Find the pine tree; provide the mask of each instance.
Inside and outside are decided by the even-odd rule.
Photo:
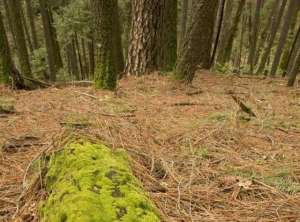
[[[95,20],[95,33],[96,55],[95,83],[96,88],[100,88],[112,90],[116,87],[116,85],[118,70],[117,66],[116,45],[114,41],[116,38],[116,34],[114,26],[115,18],[113,17],[119,16],[115,14],[117,9],[118,5],[116,0],[109,1],[105,0],[92,0],[92,5],[93,13]]]
[[[161,50],[160,45],[162,25],[162,21],[161,17],[162,13],[163,1],[161,0],[132,0],[132,21],[129,42],[128,54],[127,58],[126,67],[125,71],[127,75],[141,75],[150,73],[158,69],[159,65],[159,58]]]
[[[218,1],[204,0],[200,0],[194,3],[193,8],[192,19],[188,29],[180,55],[177,61],[176,73],[175,74],[178,79],[183,80],[188,83],[192,82],[198,65],[204,68],[209,68],[210,64],[211,51],[213,40],[213,34],[218,5]]]

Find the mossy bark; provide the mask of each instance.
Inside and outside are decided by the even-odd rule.
[[[46,178],[46,185],[49,196],[45,202],[41,205],[41,221],[46,222],[61,222],[65,221],[72,222],[109,222],[116,221],[130,222],[134,221],[139,222],[156,222],[161,221],[156,209],[143,190],[140,184],[132,174],[126,153],[122,150],[112,151],[104,145],[91,143],[84,140],[68,144],[65,148],[51,157]]]
[[[117,51],[115,42],[116,38],[115,24],[114,23],[116,20],[115,16],[119,16],[114,12],[117,12],[117,6],[118,8],[117,0],[108,1],[106,0],[92,0],[92,7],[95,20],[95,39],[96,57],[95,84],[96,88],[100,88],[112,90],[116,87],[117,74],[118,70],[117,55]]]
[[[7,38],[4,26],[2,16],[0,11],[0,84],[8,84],[9,82],[9,76],[10,70],[12,65],[10,52],[9,50]]]

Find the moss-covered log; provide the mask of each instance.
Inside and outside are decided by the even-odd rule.
[[[49,195],[41,207],[41,221],[48,222],[115,222],[120,221],[135,222],[153,222],[160,221],[160,218],[155,207],[144,192],[141,185],[133,175],[125,152],[121,150],[116,151],[112,151],[104,145],[91,143],[83,140],[68,144],[65,148],[51,157],[47,174],[46,175],[46,187]]]

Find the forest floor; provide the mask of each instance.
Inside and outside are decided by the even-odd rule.
[[[2,147],[0,154],[0,221],[23,221],[12,219],[14,215],[21,215],[24,221],[28,221],[35,216],[36,203],[33,201],[22,209],[23,196],[28,174],[28,166],[43,150],[48,149],[68,131],[75,131],[93,136],[104,141],[113,148],[122,147],[132,156],[133,170],[144,186],[159,209],[165,221],[300,221],[300,87],[289,89],[285,87],[286,82],[279,79],[263,79],[256,77],[239,77],[232,75],[217,75],[200,72],[192,87],[187,88],[166,77],[154,75],[138,78],[128,78],[121,81],[118,90],[114,93],[106,91],[97,91],[90,87],[79,87],[51,88],[32,91],[14,91],[4,88],[0,89],[0,99],[14,103],[15,112],[0,115],[0,143]],[[241,111],[238,103],[233,100],[233,95],[250,108],[257,117],[251,116]]]

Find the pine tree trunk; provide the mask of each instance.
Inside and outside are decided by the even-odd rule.
[[[223,21],[226,2],[226,0],[222,0],[220,3],[218,19],[218,24],[214,27],[216,28],[215,32],[216,32],[214,45],[211,58],[210,61],[210,66],[212,67],[214,64],[216,53],[219,45],[221,33]]]
[[[34,14],[32,6],[32,0],[25,0],[26,6],[27,16],[29,21],[31,33],[32,41],[34,50],[39,48],[37,37],[36,27],[35,22]]]
[[[24,81],[17,69],[15,67],[12,60],[7,37],[6,32],[4,25],[2,15],[0,10],[0,84],[4,84],[7,85],[11,82],[9,81],[12,80],[12,84],[14,88],[21,89],[25,88]]]
[[[52,24],[52,21],[50,12],[50,8],[46,0],[39,0],[41,13],[42,17],[43,27],[46,46],[47,52],[47,58],[49,67],[50,75],[50,80],[54,82],[56,80],[56,76],[58,71],[60,67],[59,57],[60,57],[59,53],[61,52],[57,51],[55,40],[56,41],[54,33],[54,28]]]
[[[125,72],[128,75],[141,75],[150,73],[158,69],[159,64],[158,63],[160,52],[160,42],[161,32],[162,26],[160,17],[162,12],[163,1],[159,0],[132,0],[132,21],[130,35],[128,54]]]
[[[287,86],[292,87],[294,84],[296,80],[297,74],[299,73],[300,67],[300,44],[298,44],[298,48],[296,49],[295,49],[297,53],[296,52],[296,56],[293,63],[291,70],[289,74],[289,77]],[[300,42],[300,38],[298,35],[298,40],[296,41]]]
[[[275,18],[273,23],[271,27],[270,38],[268,41],[267,47],[266,47],[263,55],[262,56],[258,70],[257,69],[257,74],[259,74],[263,72],[267,63],[267,61],[269,58],[271,51],[276,35],[276,34],[281,22],[282,16],[284,12],[285,7],[287,3],[287,0],[282,0],[280,9],[276,18]]]
[[[300,48],[300,26],[299,26],[293,41],[291,49],[288,57],[287,64],[287,73],[289,74],[291,71],[295,58],[297,54],[297,49]]]
[[[94,44],[94,40],[92,37],[90,41],[89,39],[88,46],[89,63],[90,73],[89,73],[91,78],[94,78],[95,68],[95,53]]]
[[[253,24],[253,28],[251,40],[250,47],[250,53],[249,57],[250,67],[250,74],[253,74],[255,62],[255,58],[256,52],[257,42],[259,30],[260,24],[260,13],[262,6],[262,0],[257,0],[256,5],[255,14]]]
[[[210,63],[211,51],[213,40],[213,35],[214,27],[218,5],[217,1],[206,0],[202,0],[194,3],[191,23],[188,30],[182,49],[180,56],[177,62],[176,73],[176,77],[181,80],[183,80],[187,83],[191,83],[195,75],[196,70],[199,64],[202,68],[209,68]]]
[[[297,8],[298,4],[299,6],[298,0],[291,0],[289,4],[288,9],[285,16],[284,21],[281,32],[277,48],[273,62],[271,71],[270,75],[274,77],[276,74],[277,70],[281,57],[286,41],[288,36],[289,30],[291,23],[296,15],[298,9]]]
[[[189,1],[191,0],[182,0],[181,16],[180,25],[180,40],[179,49],[182,45],[186,34],[187,25],[188,11],[189,5]]]
[[[177,57],[177,0],[164,0],[164,3],[162,17],[162,36],[161,40],[162,44],[161,47],[160,66],[161,70],[166,71],[171,71],[174,69]]]
[[[95,83],[96,88],[100,88],[112,90],[116,87],[117,75],[116,47],[114,44],[115,34],[114,28],[115,16],[118,16],[113,12],[116,12],[116,7],[118,7],[116,0],[109,1],[105,0],[92,0],[92,7],[95,20],[96,27],[95,34],[96,58]]]
[[[119,75],[124,71],[125,63],[124,65],[123,47],[122,48],[121,30],[120,15],[118,6],[117,7],[113,8],[115,9],[113,16],[115,20],[113,23],[114,33],[114,39],[115,51],[117,74]],[[117,6],[118,4],[118,2],[117,0]]]
[[[12,24],[13,32],[15,35],[16,40],[17,54],[19,61],[20,66],[22,75],[26,77],[31,77],[32,75],[31,70],[31,66],[29,60],[29,55],[27,49],[26,40],[22,23],[21,8],[21,4],[20,0],[10,0],[6,3],[8,3],[9,12],[10,12],[12,20]]]
[[[230,60],[230,58],[232,50],[234,38],[236,35],[238,28],[243,9],[245,5],[246,0],[240,0],[233,22],[228,32],[222,41],[223,43],[223,47],[220,49],[218,57],[218,64],[223,65]]]

